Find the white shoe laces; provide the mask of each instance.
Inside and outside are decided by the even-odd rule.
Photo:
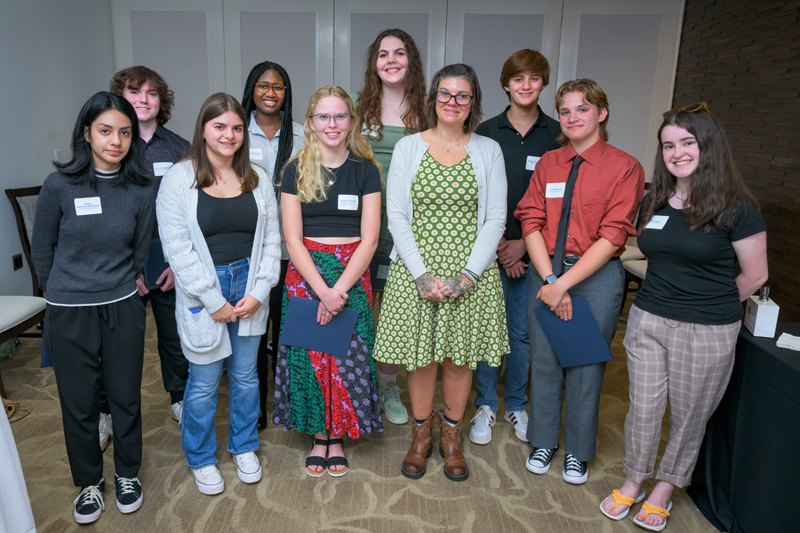
[[[534,453],[532,459],[533,461],[537,461],[544,465],[547,463],[548,459],[552,454],[552,449],[538,448]]]
[[[245,452],[247,453],[238,454],[234,456],[236,460],[237,465],[242,472],[248,473],[252,473],[256,472],[260,468],[260,464],[255,454],[251,452]]]
[[[495,415],[488,406],[480,406],[477,411],[475,416],[473,417],[472,422],[475,426],[482,427],[491,427],[495,419]]]
[[[565,471],[574,471],[582,474],[582,463],[576,459],[574,455],[567,453],[565,461]]]
[[[95,485],[90,485],[81,491],[77,498],[73,502],[77,506],[79,501],[81,501],[81,506],[91,504],[97,505],[101,510],[105,510],[103,497],[101,493]]]
[[[221,479],[219,472],[215,465],[208,465],[201,468],[196,468],[192,469],[196,477],[199,478],[201,482],[207,484],[214,477],[218,477]]]
[[[120,495],[129,494],[136,494],[134,482],[139,482],[138,478],[130,478],[118,477],[117,480],[120,490]]]

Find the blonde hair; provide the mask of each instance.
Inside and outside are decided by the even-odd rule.
[[[566,94],[572,92],[579,92],[583,94],[583,100],[588,104],[596,106],[598,114],[606,108],[607,114],[604,120],[599,123],[599,134],[606,143],[609,139],[609,135],[607,127],[610,116],[609,103],[605,93],[597,82],[591,79],[584,78],[575,80],[568,81],[562,84],[557,91],[555,99],[556,111],[558,113]],[[568,143],[568,139],[563,132],[558,135],[557,141],[564,146]]]
[[[354,157],[371,161],[382,173],[382,167],[375,159],[369,140],[361,135],[362,124],[356,115],[354,103],[346,92],[340,87],[327,85],[320,88],[311,96],[305,118],[303,147],[290,161],[297,159],[296,184],[297,195],[302,203],[324,202],[327,198],[327,191],[330,179],[334,174],[321,164],[321,157],[317,138],[315,133],[310,126],[310,122],[317,107],[322,99],[329,96],[335,96],[344,102],[347,107],[353,124],[347,135],[346,147]]]

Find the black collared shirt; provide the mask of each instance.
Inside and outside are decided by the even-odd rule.
[[[139,141],[142,145],[142,150],[144,157],[144,170],[147,176],[151,178],[157,195],[166,165],[160,164],[174,164],[189,154],[190,143],[178,135],[159,124],[149,142],[145,142],[140,136]],[[156,224],[154,230],[153,237],[158,238],[158,229]],[[157,165],[160,170],[157,177],[155,170]]]
[[[560,123],[548,116],[538,107],[538,118],[529,130],[523,135],[514,128],[508,118],[509,105],[502,113],[480,124],[475,133],[494,139],[500,145],[504,158],[508,185],[507,202],[507,218],[504,236],[506,240],[522,240],[521,224],[514,216],[517,205],[528,189],[533,171],[526,168],[529,155],[538,158],[545,153],[560,147],[556,139],[561,132]],[[522,260],[526,263],[530,260],[526,253]]]

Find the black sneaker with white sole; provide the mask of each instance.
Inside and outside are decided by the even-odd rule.
[[[88,486],[82,489],[79,495],[74,502],[74,518],[77,523],[82,524],[87,524],[95,522],[100,516],[102,511],[105,509],[103,495],[106,484],[103,477],[98,484]]]
[[[588,463],[579,461],[572,453],[565,453],[564,468],[562,476],[565,481],[572,484],[584,484],[588,479]]]
[[[124,478],[115,474],[116,494],[117,506],[121,513],[131,513],[137,510],[142,506],[143,500],[143,494],[141,485],[138,477],[132,478]]]
[[[538,474],[544,474],[549,470],[552,460],[559,448],[557,447],[551,449],[545,448],[534,448],[534,449],[529,456],[526,462],[526,468],[531,472]]]

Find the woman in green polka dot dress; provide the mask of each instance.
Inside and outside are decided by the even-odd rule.
[[[445,67],[434,75],[426,106],[431,129],[403,138],[396,144],[387,185],[387,212],[394,245],[374,354],[377,361],[407,365],[413,419],[412,444],[400,470],[411,479],[423,477],[432,448],[433,400],[439,367],[441,363],[444,410],[437,414],[441,431],[440,453],[445,459],[445,475],[454,482],[466,479],[470,473],[461,449],[461,428],[474,370],[481,359],[494,367],[509,350],[502,288],[495,253],[504,229],[506,213],[506,179],[502,151],[495,141],[472,133],[481,119],[481,94],[476,75],[470,66],[458,64]]]

